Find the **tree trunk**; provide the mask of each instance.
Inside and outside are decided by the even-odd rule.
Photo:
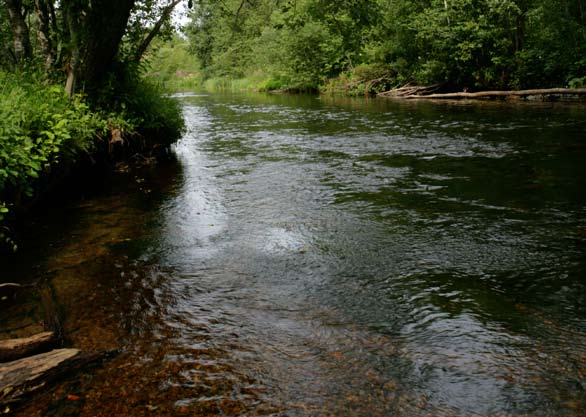
[[[15,64],[19,65],[25,60],[31,57],[32,51],[29,34],[28,26],[27,26],[21,0],[6,0],[5,3],[7,7],[10,24],[13,36],[13,43]]]
[[[79,71],[80,55],[80,45],[81,29],[82,25],[80,21],[82,13],[81,9],[77,7],[73,2],[69,2],[63,5],[64,25],[69,35],[70,51],[70,55],[67,70],[68,74],[65,89],[66,94],[70,97],[75,96]]]
[[[126,28],[135,0],[97,0],[91,2],[86,11],[86,17],[80,40],[81,63],[79,76],[81,81],[85,83],[86,90],[91,90],[96,87],[110,68],[118,51],[119,45],[125,32]]]
[[[45,60],[45,68],[49,69],[52,65],[54,61],[54,51],[53,51],[50,33],[50,16],[48,4],[43,0],[35,0],[35,11],[37,22],[37,39],[40,50]]]
[[[515,39],[515,48],[514,52],[516,53],[522,50],[524,46],[525,30],[525,12],[524,12],[517,16],[516,22]]]
[[[125,32],[130,13],[136,0],[95,0],[83,5],[76,2],[64,2],[63,11],[66,21],[70,39],[71,51],[66,88],[67,93],[72,96],[81,85],[85,91],[90,92],[96,88],[111,66],[118,51],[119,45]]]

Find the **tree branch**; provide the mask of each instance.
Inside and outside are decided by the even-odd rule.
[[[136,62],[140,61],[153,40],[160,31],[163,25],[169,18],[174,8],[178,5],[181,0],[173,0],[170,4],[165,7],[159,19],[155,24],[153,28],[149,33],[143,40],[137,49],[134,58]]]

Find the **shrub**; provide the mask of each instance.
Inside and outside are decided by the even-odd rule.
[[[24,197],[31,197],[38,178],[48,174],[60,163],[73,161],[82,153],[88,153],[94,148],[96,136],[105,135],[107,124],[106,120],[90,110],[82,96],[71,100],[64,93],[62,87],[48,85],[42,82],[36,73],[5,73],[0,71],[0,140],[0,242],[11,243],[6,235],[6,228],[2,225],[12,203]]]
[[[72,99],[65,95],[63,85],[51,85],[39,71],[7,73],[0,70],[0,169],[0,246],[7,243],[16,247],[7,235],[6,218],[14,206],[18,206],[21,200],[32,196],[51,178],[51,174],[59,169],[64,173],[68,171],[67,167],[80,159],[81,155],[108,151],[106,136],[111,134],[113,139],[123,138],[132,154],[164,149],[180,137],[185,127],[179,102],[164,94],[160,86],[141,77],[141,68],[125,63],[115,68],[100,88],[89,92],[88,96],[77,96]]]
[[[73,159],[77,154],[90,152],[94,146],[96,134],[104,134],[108,123],[98,115],[91,112],[81,96],[71,100],[65,96],[61,87],[46,85],[34,81],[34,78],[23,74],[11,75],[0,72],[0,112],[3,116],[0,120],[0,193],[6,193],[8,187],[29,196],[32,192],[31,180],[38,177],[43,172],[49,171],[64,158]]]
[[[113,115],[125,121],[127,130],[135,130],[144,139],[152,145],[154,143],[166,146],[176,141],[183,134],[184,124],[180,103],[167,95],[160,83],[142,76],[143,67],[127,63],[119,63],[102,85],[90,98],[93,106],[97,109],[108,109],[112,113],[108,116],[111,120]]]

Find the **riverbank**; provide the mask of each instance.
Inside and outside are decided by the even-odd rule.
[[[228,77],[211,78],[200,82],[197,86],[192,83],[190,78],[185,78],[180,74],[172,77],[163,84],[163,88],[171,92],[182,92],[186,90],[195,88],[211,92],[223,92],[227,91],[242,92],[265,92],[273,94],[306,94],[337,95],[353,97],[377,96],[387,98],[414,99],[467,100],[508,100],[582,102],[586,102],[586,88],[541,88],[518,90],[486,90],[470,92],[466,89],[462,90],[444,85],[421,86],[417,85],[407,85],[400,87],[392,87],[396,84],[396,80],[384,67],[378,68],[356,69],[350,73],[326,81],[318,87],[302,87],[290,85],[283,79],[275,79],[266,75],[235,79]]]
[[[12,238],[10,226],[19,215],[35,204],[70,176],[88,172],[88,167],[95,166],[112,167],[119,161],[142,161],[154,159],[164,154],[169,145],[180,137],[183,127],[181,111],[176,101],[163,95],[162,90],[149,82],[139,79],[127,80],[103,90],[94,101],[80,95],[71,99],[64,94],[62,85],[53,83],[38,73],[10,73],[0,72],[0,81],[4,87],[0,90],[0,106],[3,116],[0,127],[0,248],[15,251],[18,243]]]

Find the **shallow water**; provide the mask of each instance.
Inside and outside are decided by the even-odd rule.
[[[114,358],[51,390],[20,411],[22,415],[140,416],[144,415],[407,416],[581,416],[586,408],[586,110],[583,106],[405,102],[252,95],[193,95],[180,96],[189,130],[175,148],[176,163],[130,173],[120,173],[76,199],[52,204],[36,217],[23,241],[26,250],[3,269],[0,281],[18,280],[49,289],[61,307],[61,322],[69,343],[87,350],[120,350]],[[0,323],[13,334],[38,324],[31,296],[28,327],[14,324],[17,312],[3,311]],[[81,396],[79,401],[66,401],[67,392]]]

